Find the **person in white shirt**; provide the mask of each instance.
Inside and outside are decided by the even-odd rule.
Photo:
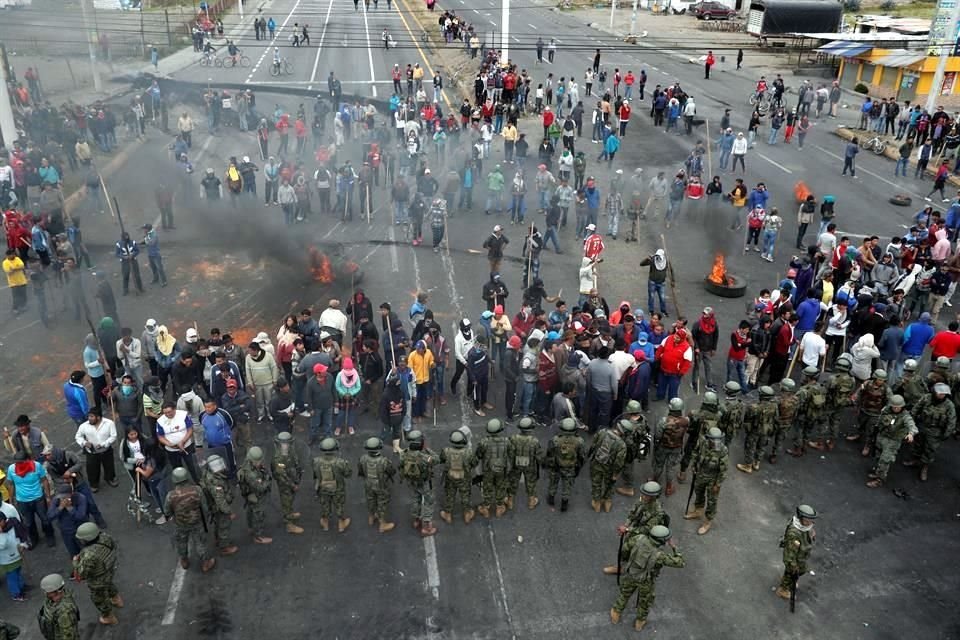
[[[821,335],[823,328],[823,321],[817,321],[813,331],[807,331],[804,335],[799,345],[801,361],[804,367],[811,366],[820,369],[820,359],[826,356],[826,341]]]
[[[94,407],[89,410],[87,420],[79,426],[75,436],[76,443],[84,450],[86,457],[87,476],[92,491],[98,491],[102,468],[104,478],[110,486],[115,487],[119,484],[116,478],[113,447],[117,439],[117,432],[115,423],[111,420],[102,417],[101,410]]]
[[[597,278],[596,262],[585,256],[582,260],[582,264],[579,270],[579,285],[578,289],[579,295],[578,306],[582,306],[589,296],[591,291],[596,288]]]
[[[116,350],[117,356],[123,366],[124,374],[129,375],[137,382],[138,387],[142,388],[143,384],[143,375],[142,344],[140,339],[133,337],[131,328],[121,328],[121,339],[116,342]]]
[[[827,310],[827,321],[826,334],[825,338],[830,348],[830,359],[831,365],[841,353],[846,352],[846,334],[850,321],[847,309],[847,305],[845,301],[839,301]]]
[[[321,313],[318,319],[318,324],[321,330],[327,330],[334,338],[338,344],[342,345],[343,337],[347,335],[347,327],[348,317],[340,309],[340,301],[337,299],[331,299],[328,303],[328,307]]]
[[[174,402],[165,401],[162,407],[162,414],[157,420],[157,436],[158,440],[165,450],[172,467],[184,467],[189,471],[194,482],[199,482],[199,474],[195,458],[196,448],[193,439],[193,421],[186,411],[176,409]]]

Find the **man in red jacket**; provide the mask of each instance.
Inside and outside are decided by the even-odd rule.
[[[543,138],[548,138],[548,130],[550,126],[554,123],[555,119],[555,115],[550,106],[548,105],[544,107],[544,111],[542,116],[543,134]]]
[[[796,313],[789,311],[784,314],[782,325],[775,335],[770,354],[764,365],[770,368],[768,380],[772,382],[779,381],[783,378],[788,362],[788,357],[791,346],[795,342],[794,329],[798,321]]]
[[[657,400],[668,399],[679,397],[679,392],[682,376],[689,372],[693,362],[693,349],[688,340],[686,328],[678,328],[673,334],[664,339],[663,343],[657,348],[657,359],[660,363],[661,373],[657,389]]]
[[[715,59],[711,49],[707,54],[705,61],[705,79],[709,79],[712,66],[715,64]]]
[[[631,109],[628,100],[624,99],[618,112],[619,128],[619,136],[622,138],[625,134],[626,129],[630,119]]]

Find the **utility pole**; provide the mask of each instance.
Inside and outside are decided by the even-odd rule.
[[[18,140],[20,136],[17,131],[13,114],[12,97],[8,89],[7,80],[8,69],[5,60],[0,60],[0,137],[6,147],[11,148],[14,141]]]
[[[244,0],[238,0],[238,4],[240,21],[242,22],[244,18]]]
[[[97,65],[96,50],[96,33],[95,29],[91,23],[87,5],[88,0],[80,0],[84,28],[87,33],[87,41],[94,84],[94,90],[98,92],[102,91],[102,83]]]
[[[928,113],[934,113],[942,90],[946,65],[949,57],[953,55],[956,44],[955,40],[960,20],[960,2],[945,0],[940,0],[933,18],[929,34],[928,51],[935,47],[938,52],[939,58],[934,77],[927,97],[926,108]],[[949,18],[946,13],[946,9],[950,9]]]
[[[617,0],[611,0],[611,6],[610,23],[609,25],[612,30],[614,25],[615,11],[616,10]]]
[[[634,0],[631,18],[630,26],[629,35],[636,35],[636,27],[638,7],[638,0]]]
[[[501,20],[502,26],[501,49],[501,62],[504,63],[509,60],[509,54],[510,22],[510,0],[502,0],[502,7]]]

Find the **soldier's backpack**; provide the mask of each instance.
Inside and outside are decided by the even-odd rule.
[[[487,444],[486,461],[491,471],[497,474],[504,473],[506,470],[507,462],[506,439],[500,437],[490,438]]]
[[[783,395],[780,399],[778,406],[778,413],[777,417],[778,421],[781,425],[791,425],[796,414],[799,400],[792,394],[789,395]]]
[[[525,469],[531,466],[531,451],[532,445],[531,438],[527,436],[518,436],[513,440],[515,447],[514,464],[516,469]]]
[[[319,477],[317,485],[318,490],[324,493],[334,493],[337,489],[337,482],[335,473],[333,460],[321,458],[317,462],[319,470]]]
[[[421,468],[418,456],[410,451],[404,453],[402,461],[402,475],[407,479],[411,481],[419,481],[421,477]]]
[[[364,463],[364,475],[367,488],[374,489],[379,489],[381,484],[380,473],[380,467],[377,463],[377,459],[368,456]]]
[[[189,525],[194,524],[202,518],[202,500],[201,493],[198,487],[189,486],[181,489],[176,489],[172,492],[173,496],[172,504],[174,513],[174,520],[177,525]]]
[[[594,452],[593,461],[599,464],[605,464],[609,462],[613,453],[613,446],[614,438],[608,431],[604,431],[601,436],[598,445]]]
[[[743,404],[737,401],[729,403],[721,410],[718,422],[718,427],[726,434],[736,432],[738,425],[742,422],[744,410]]]
[[[454,449],[452,448],[447,450],[447,457],[448,465],[447,474],[448,478],[455,481],[459,481],[465,479],[465,470],[464,466],[465,450],[461,449]]]
[[[664,429],[660,441],[660,446],[666,448],[677,448],[683,445],[683,438],[688,426],[688,420],[682,417],[668,416],[666,419]]]
[[[759,425],[761,433],[768,437],[773,432],[777,418],[778,412],[778,407],[777,403],[770,401],[765,402],[761,402],[758,407],[759,411]]]
[[[572,469],[576,467],[577,461],[577,451],[578,445],[577,441],[574,437],[567,436],[558,438],[558,450],[557,461],[560,468],[565,469]]]
[[[851,405],[850,397],[854,391],[855,385],[855,381],[853,377],[848,374],[839,374],[834,378],[832,387],[833,395],[830,399],[832,407],[839,408]]]
[[[825,406],[826,406],[827,400],[826,394],[822,386],[818,384],[811,387],[811,405],[816,412],[822,411]]]

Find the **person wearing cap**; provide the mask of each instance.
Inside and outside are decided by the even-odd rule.
[[[142,346],[141,341],[133,336],[132,329],[125,327],[120,329],[120,339],[115,342],[115,349],[122,368],[125,375],[129,375],[136,383],[140,387],[143,383],[143,375]]]
[[[955,434],[957,427],[956,408],[950,396],[951,392],[950,386],[942,382],[933,385],[931,392],[923,396],[916,404],[911,412],[919,424],[920,438],[913,443],[911,458],[903,463],[905,467],[920,467],[920,480],[924,482],[928,479],[929,467],[935,461],[936,453],[943,442]]]
[[[498,306],[505,307],[506,300],[509,295],[509,291],[499,272],[490,272],[490,279],[483,285],[481,297],[485,302],[487,310],[492,311]]]
[[[597,232],[596,222],[592,221],[586,225],[585,230],[587,235],[583,243],[583,257],[597,263],[602,260],[602,254],[605,248],[601,234]]]
[[[310,412],[309,441],[310,446],[319,441],[321,428],[322,428],[324,437],[331,437],[333,433],[334,375],[330,374],[327,366],[318,362],[312,367],[313,375],[307,382],[305,390],[304,405],[306,411]]]
[[[239,430],[238,441],[246,448],[252,446],[252,433],[250,422],[254,409],[254,400],[240,385],[236,378],[227,378],[225,385],[225,392],[218,400],[219,406],[231,416],[233,428]]]
[[[500,272],[500,265],[504,255],[505,248],[509,243],[509,239],[503,234],[501,225],[495,225],[491,234],[483,243],[482,247],[487,250],[487,257],[489,264],[491,274]]]
[[[70,558],[76,557],[81,551],[81,545],[76,537],[77,529],[84,523],[88,521],[89,516],[87,499],[83,495],[76,491],[71,483],[67,482],[57,485],[56,493],[50,497],[50,505],[47,511],[47,517],[50,522],[56,524],[60,531],[62,540]]]
[[[414,350],[408,358],[408,364],[413,373],[416,386],[416,392],[412,408],[412,416],[415,423],[419,424],[426,412],[427,402],[431,395],[431,380],[435,370],[435,364],[432,351],[428,349],[424,340],[418,340]]]
[[[355,435],[355,426],[359,413],[359,397],[362,387],[362,381],[352,358],[348,356],[342,360],[342,369],[336,374],[334,387],[336,402],[334,413],[336,417],[336,424],[335,435],[339,436],[345,427],[350,435]]]
[[[200,181],[201,187],[201,198],[206,200],[210,203],[218,202],[222,199],[223,193],[223,184],[219,177],[216,176],[213,168],[206,168],[205,175]]]
[[[25,452],[29,459],[42,461],[42,453],[46,447],[51,445],[46,435],[40,428],[33,426],[30,417],[22,413],[15,419],[15,432],[11,435],[4,427],[5,447],[9,453]]]
[[[105,520],[95,501],[89,485],[83,477],[82,468],[82,461],[78,455],[66,449],[47,445],[43,451],[43,465],[53,485],[58,487],[63,484],[71,485],[71,490],[85,497],[87,511],[98,525],[105,527]]]
[[[275,359],[269,355],[259,342],[254,341],[249,344],[245,361],[245,372],[246,388],[248,392],[252,391],[255,397],[257,416],[257,421],[261,422],[269,417],[268,409],[276,381],[279,376],[279,368]]]
[[[151,223],[147,223],[142,226],[144,234],[141,244],[146,247],[148,255],[148,261],[153,277],[151,284],[161,283],[163,287],[167,287],[167,278],[164,270],[162,258],[159,247],[159,240],[157,232],[153,228]]]

